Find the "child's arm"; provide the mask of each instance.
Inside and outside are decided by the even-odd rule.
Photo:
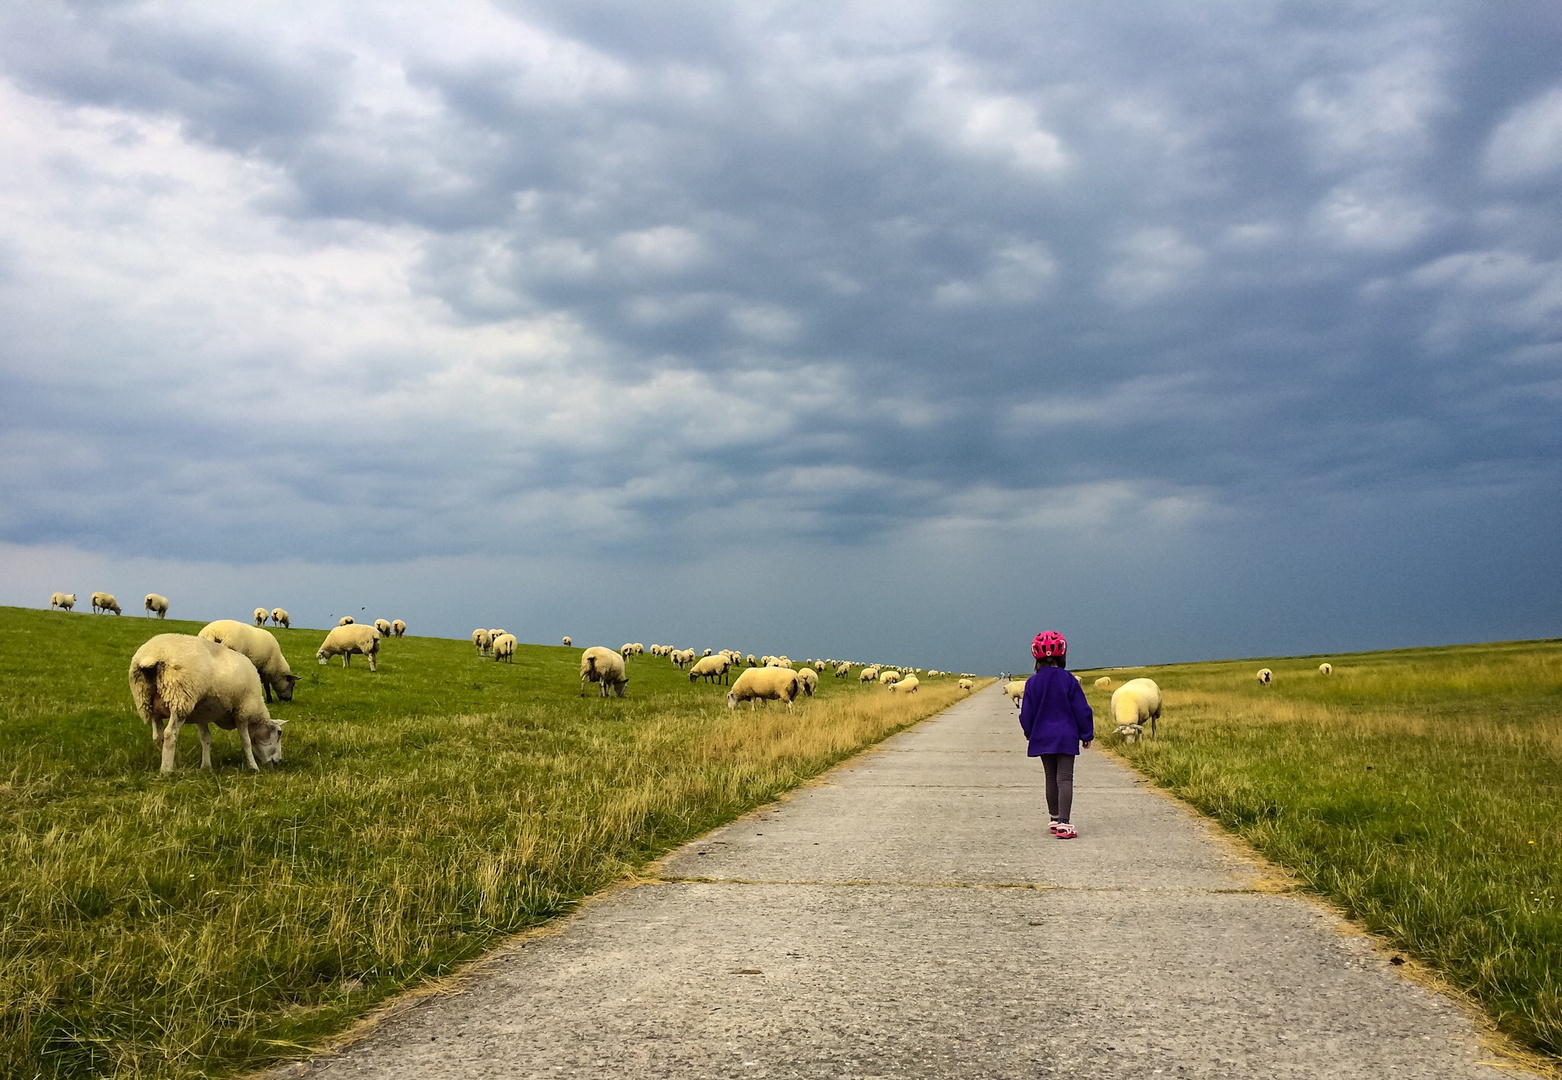
[[[1094,740],[1093,711],[1078,679],[1070,679],[1069,701],[1075,718],[1079,739],[1087,746]]]

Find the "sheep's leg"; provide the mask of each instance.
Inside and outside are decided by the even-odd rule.
[[[1152,738],[1157,737],[1158,715],[1152,715],[1150,723],[1151,723],[1151,732]]]
[[[162,741],[161,772],[169,775],[175,771],[175,762],[177,750],[177,742],[179,731],[184,721],[182,717],[176,716],[171,716],[163,733]]]
[[[350,656],[350,652],[342,653],[342,661],[344,669],[349,667]]]
[[[237,729],[248,769],[253,772],[259,772],[259,768],[253,753],[251,738],[248,723],[241,719],[237,725]],[[202,725],[203,745],[209,745],[209,739],[207,735],[205,725]]]
[[[155,717],[151,720],[152,736],[152,740],[155,746],[161,747],[163,739],[164,725],[161,719]]]
[[[198,722],[198,727],[202,748],[202,770],[212,770],[211,749],[211,735],[209,725],[203,722]]]
[[[586,676],[582,675],[580,683],[580,692],[579,696],[583,698],[584,696],[584,692],[587,681]]]
[[[370,672],[377,672],[377,651],[372,651],[367,654]]]
[[[265,702],[269,704],[273,701],[270,683],[263,679],[262,682]]]

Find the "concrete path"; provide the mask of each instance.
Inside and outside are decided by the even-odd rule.
[[[1530,1076],[1510,1067],[1492,1067],[1472,1025],[1453,1004],[1404,978],[1381,952],[1304,898],[1263,891],[1259,869],[1243,861],[1205,825],[1097,751],[1080,758],[1074,819],[1082,836],[1066,843],[1048,837],[1039,763],[1027,761],[1012,706],[994,688],[883,744],[784,801],[711,834],[667,858],[659,882],[610,892],[550,933],[501,950],[456,993],[424,1000],[343,1053],[289,1068],[286,1074],[336,1078],[573,1077],[1344,1077],[1449,1078]]]

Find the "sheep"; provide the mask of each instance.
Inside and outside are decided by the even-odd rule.
[[[1318,670],[1321,675],[1328,675],[1332,673],[1332,664],[1325,662],[1320,664]]]
[[[565,647],[572,647],[572,641],[571,637],[566,635],[562,639],[562,645]]]
[[[1026,680],[1022,679],[1013,679],[1006,684],[1005,692],[1011,699],[1014,705],[1018,708],[1022,702]]]
[[[258,760],[272,765],[282,761],[281,738],[283,723],[270,717],[263,700],[260,676],[252,663],[239,653],[196,636],[160,633],[143,644],[134,654],[128,672],[130,692],[138,715],[151,727],[153,744],[161,749],[161,773],[174,773],[179,730],[189,721],[199,726],[202,749],[202,769],[212,769],[210,724],[238,732],[247,766],[252,771],[259,772]]]
[[[480,656],[487,655],[491,647],[492,641],[490,634],[486,629],[479,628],[472,631],[471,638]]]
[[[269,614],[265,608],[258,607],[253,610],[252,616],[255,626],[263,626]]]
[[[877,677],[877,669],[869,667],[862,669],[858,676],[860,683],[867,683],[876,681]]]
[[[370,672],[377,672],[377,656],[380,646],[380,636],[375,627],[348,623],[337,626],[330,631],[316,654],[319,664],[325,666],[331,656],[342,655],[344,669],[350,666],[350,656],[355,653],[365,655],[368,659]]]
[[[152,593],[146,595],[144,599],[145,614],[149,616],[156,612],[158,619],[165,619],[168,609],[169,603],[166,597]]]
[[[1093,685],[1097,689],[1102,689],[1109,688],[1113,682],[1109,677],[1103,676],[1096,679]]]
[[[57,592],[51,595],[50,604],[51,610],[57,607],[67,612],[72,610],[77,599],[76,593],[68,594]]]
[[[610,689],[621,699],[625,696],[628,679],[623,658],[620,654],[601,646],[586,648],[582,654],[580,671],[581,685],[580,696],[584,697],[586,682],[600,682],[601,697],[608,698]]]
[[[892,669],[884,671],[878,675],[878,683],[885,685],[890,685],[900,680],[901,676],[900,672]]]
[[[94,592],[91,597],[94,613],[106,613],[111,610],[117,615],[122,613],[115,597],[111,594],[103,592]]]
[[[754,654],[747,654],[746,659],[746,663],[749,667],[753,667],[757,666],[757,661]]]
[[[809,697],[814,696],[820,676],[810,667],[806,666],[796,671],[804,692]]]
[[[843,662],[835,666],[834,676],[839,679],[849,678],[850,673],[851,666],[849,662]]]
[[[900,693],[914,693],[918,692],[919,686],[919,678],[915,675],[911,675],[890,684],[889,688],[891,692]]]
[[[380,618],[373,621],[374,628],[381,634],[382,638],[390,635],[391,630],[390,621]]]
[[[290,617],[288,611],[279,607],[272,609],[270,615],[273,625],[280,626],[284,628],[290,628]]]
[[[351,616],[342,616],[338,622],[338,626],[346,626],[355,624],[355,619]],[[258,612],[263,609],[257,609]]]
[[[709,682],[715,682],[718,676],[723,684],[730,684],[729,672],[731,665],[730,660],[724,656],[713,655],[706,657],[702,657],[689,668],[689,682],[702,678]]]
[[[635,655],[633,643],[624,643],[619,650],[620,655],[626,659],[631,658]]]
[[[767,667],[755,667],[744,670],[733,684],[727,696],[728,708],[736,708],[739,702],[749,701],[752,709],[758,700],[776,700],[785,702],[790,710],[801,690],[801,682],[796,671],[790,669]]]
[[[972,679],[968,678],[959,679],[958,688],[963,691],[969,691],[973,689],[974,683]]]
[[[492,642],[492,652],[494,661],[498,662],[502,658],[508,663],[513,663],[513,654],[518,641],[513,635],[506,633],[501,635]]]
[[[266,702],[271,703],[273,689],[281,702],[291,702],[298,677],[293,675],[276,639],[264,629],[253,627],[236,620],[227,619],[210,622],[199,631],[197,637],[230,649],[244,656],[253,664],[260,676]]]
[[[1256,675],[1257,681],[1262,685],[1266,686],[1272,683],[1273,678],[1273,674],[1272,670],[1266,667],[1259,670]]]
[[[404,636],[407,627],[404,621],[400,619],[392,620],[391,629],[394,635],[399,638]]]
[[[1135,678],[1124,683],[1113,693],[1110,705],[1116,728],[1116,733],[1122,735],[1127,742],[1134,742],[1142,735],[1144,723],[1148,720],[1151,726],[1151,735],[1155,738],[1158,719],[1162,710],[1162,693],[1157,684],[1149,678]]]

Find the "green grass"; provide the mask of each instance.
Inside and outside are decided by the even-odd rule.
[[[1148,776],[1243,838],[1369,928],[1434,968],[1481,1003],[1504,1032],[1549,1056],[1562,1056],[1562,642],[1550,640],[1318,657],[1212,663],[1080,673],[1088,689],[1097,675],[1155,678],[1167,699],[1158,740],[1126,745],[1108,733],[1102,740]],[[1107,691],[1089,689],[1100,731],[1111,733]],[[1261,665],[1274,669],[1275,684],[1262,688],[1254,676]],[[1335,665],[1330,677],[1316,672],[1324,658]]]
[[[411,637],[385,642],[377,675],[358,657],[349,670],[314,663],[323,630],[276,631],[299,682],[294,704],[272,707],[287,723],[282,767],[248,775],[234,734],[214,730],[214,771],[202,773],[193,725],[182,735],[178,774],[161,777],[150,733],[131,708],[126,672],[134,648],[157,631],[196,632],[201,624],[0,608],[0,1077],[222,1076],[300,1053],[389,995],[468,960],[503,937],[552,917],[680,843],[767,800],[957,698],[956,679],[932,680],[912,699],[824,676],[818,696],[795,709],[727,710],[723,688],[697,684],[660,657],[632,659],[628,699],[579,698],[579,649],[522,645],[512,666],[478,658],[469,642]]]

